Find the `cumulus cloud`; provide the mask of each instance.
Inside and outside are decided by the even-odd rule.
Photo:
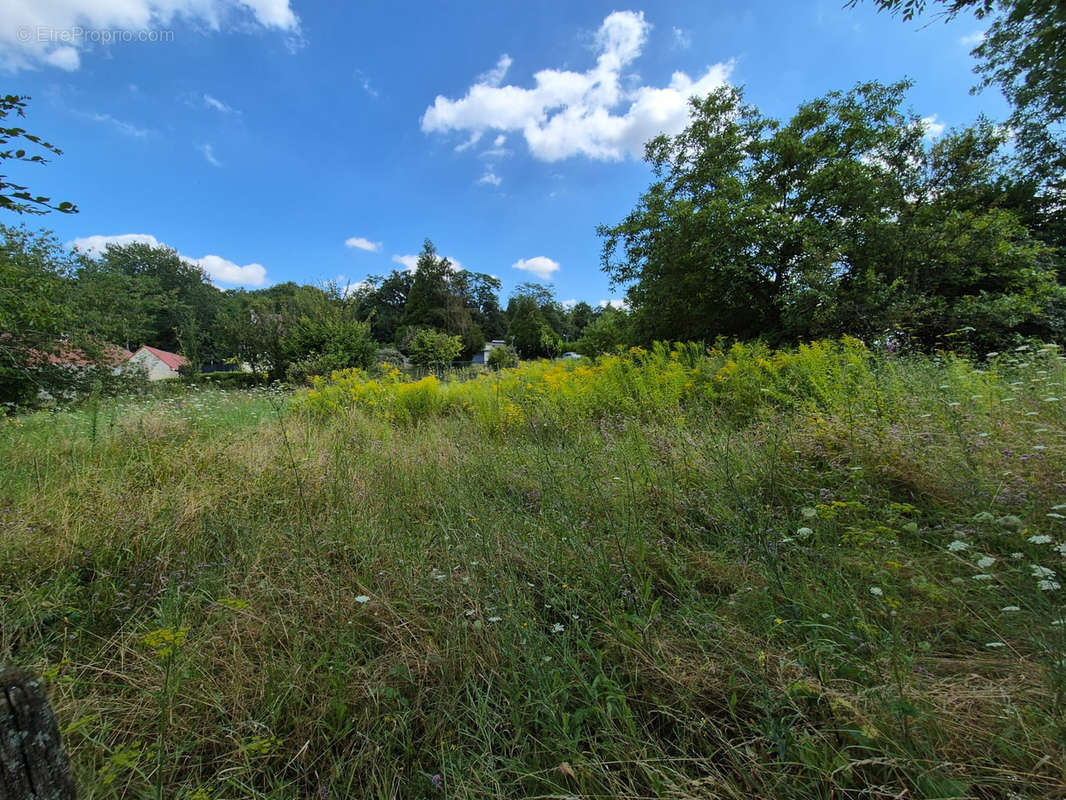
[[[610,299],[603,299],[599,301],[598,306],[605,309],[609,307],[622,310],[629,310],[629,304],[627,300],[616,298]]]
[[[975,48],[983,42],[985,38],[985,33],[982,31],[978,31],[962,36],[959,41],[963,45],[971,48]]]
[[[498,186],[502,183],[502,179],[491,170],[487,170],[476,182],[480,185],[487,185]]]
[[[84,50],[96,44],[163,41],[161,34],[181,21],[191,23],[197,28],[213,31],[246,30],[252,26],[299,36],[299,20],[286,0],[15,0],[3,3],[4,23],[0,28],[0,69],[11,72],[52,66],[69,71],[78,70]]]
[[[926,138],[931,140],[938,138],[944,133],[946,126],[944,123],[938,121],[936,113],[921,119],[921,124]]]
[[[240,265],[216,255],[209,254],[199,259],[192,259],[182,256],[187,261],[200,266],[213,281],[225,283],[258,286],[266,284],[266,268],[257,263]]]
[[[214,254],[209,254],[199,258],[192,258],[179,253],[182,260],[203,270],[212,282],[251,286],[262,286],[267,283],[265,267],[257,263],[241,265]],[[157,247],[167,246],[151,234],[123,234],[121,235],[95,235],[73,239],[69,245],[91,256],[97,256],[103,253],[109,244],[124,246],[136,243],[142,243]]]
[[[528,272],[543,280],[550,280],[553,274],[560,269],[559,263],[545,256],[537,256],[529,259],[520,259],[512,265],[512,268]]]
[[[211,144],[203,144],[198,148],[208,163],[215,167],[222,167],[223,165],[221,161],[215,155]]]
[[[667,87],[638,86],[630,89],[623,86],[623,73],[640,55],[651,27],[641,12],[614,12],[605,18],[596,37],[599,52],[595,66],[584,72],[545,68],[535,74],[533,88],[501,84],[512,60],[502,56],[495,69],[478,77],[463,98],[453,99],[438,95],[422,116],[421,127],[425,133],[463,132],[473,136],[489,131],[522,134],[533,157],[550,162],[580,155],[602,160],[620,160],[628,156],[641,157],[644,143],[660,133],[677,134],[689,120],[688,99],[693,96],[702,96],[726,83],[733,68],[732,62],[714,64],[695,79],[683,72],[674,72]]]
[[[362,237],[350,237],[345,242],[346,247],[372,252],[380,252],[382,248],[382,242],[375,242]]]

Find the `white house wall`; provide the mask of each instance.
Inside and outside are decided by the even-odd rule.
[[[142,351],[137,353],[129,359],[129,364],[144,369],[147,375],[148,380],[153,381],[171,378],[178,377],[178,372],[173,370],[162,361],[147,351]]]

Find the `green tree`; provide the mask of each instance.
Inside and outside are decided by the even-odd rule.
[[[109,244],[91,267],[85,270],[85,285],[95,290],[90,292],[92,297],[105,300],[103,307],[92,310],[103,318],[114,321],[114,314],[107,309],[106,292],[107,286],[124,285],[129,289],[129,296],[134,302],[129,309],[137,328],[144,330],[146,323],[150,329],[144,340],[138,343],[173,351],[180,351],[198,367],[201,361],[221,355],[218,344],[214,339],[216,320],[223,298],[222,292],[211,284],[202,268],[182,258],[174,249],[138,242],[124,245]]]
[[[569,316],[570,326],[575,337],[580,337],[588,325],[591,324],[595,317],[594,309],[586,301],[579,301],[570,309]]]
[[[612,352],[631,343],[632,337],[627,312],[608,306],[585,327],[582,336],[575,344],[575,350],[583,355],[594,356]]]
[[[54,155],[61,155],[62,151],[52,144],[18,126],[7,126],[6,120],[12,114],[20,118],[25,116],[26,102],[30,97],[15,95],[0,96],[0,169],[7,161],[41,164],[48,163],[41,153],[29,154],[24,143]],[[49,197],[33,194],[26,186],[12,181],[4,174],[0,174],[0,207],[21,214],[45,214],[52,210],[64,213],[78,213],[75,204],[65,201],[54,205]]]
[[[407,270],[395,270],[386,276],[370,276],[350,294],[356,304],[358,316],[370,322],[373,335],[377,341],[385,343],[394,343],[398,332],[403,325],[407,301],[414,279],[414,274]]]
[[[463,347],[461,338],[427,328],[423,328],[417,332],[411,341],[409,348],[411,361],[414,365],[426,368],[442,369],[456,359],[461,354]]]
[[[78,265],[75,284],[81,314],[87,325],[103,340],[116,343],[132,351],[153,339],[156,333],[155,322],[161,311],[161,300],[158,283],[108,268],[100,262],[83,257]]]
[[[506,338],[521,358],[527,359],[554,356],[562,350],[562,340],[547,321],[538,304],[538,293],[528,291],[514,295],[508,305],[508,313],[510,320]]]
[[[78,262],[50,232],[31,233],[23,227],[15,228],[0,224],[0,376],[0,403],[8,405],[31,403],[41,391],[57,396],[71,386],[72,373],[54,358],[65,351],[90,347],[91,343],[82,328],[72,278]]]
[[[487,361],[488,366],[495,370],[499,370],[518,366],[519,362],[518,356],[515,350],[509,346],[496,346],[489,353]]]
[[[469,356],[483,347],[486,335],[477,320],[484,319],[495,327],[499,326],[498,302],[493,302],[494,293],[499,287],[499,280],[490,276],[456,269],[450,260],[439,256],[433,243],[427,239],[418,258],[414,275],[405,305],[404,325],[411,330],[427,327],[460,337],[463,353]],[[404,338],[406,332],[400,329],[397,336]]]
[[[989,324],[985,336],[999,338],[1038,324],[1059,295],[1050,251],[1030,236],[1014,212],[996,206],[1001,136],[987,121],[928,145],[920,119],[900,110],[907,84],[867,84],[804,104],[786,124],[768,118],[743,103],[739,89],[723,88],[694,103],[692,123],[679,136],[655,138],[646,148],[657,178],[631,214],[616,226],[602,227],[604,267],[615,284],[628,284],[636,340],[667,339],[764,338],[776,344],[844,332],[873,337],[887,330],[908,330],[923,347],[931,347],[973,313]]]

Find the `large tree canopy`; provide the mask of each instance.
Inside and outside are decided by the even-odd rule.
[[[721,336],[785,342],[842,333],[870,336],[890,331],[906,331],[922,346],[931,347],[945,335],[981,323],[980,333],[991,340],[1015,331],[1037,329],[1060,294],[1051,250],[1030,236],[1014,212],[998,206],[1001,134],[986,122],[930,143],[920,119],[900,109],[908,85],[869,83],[804,104],[786,124],[770,118],[743,102],[741,91],[727,86],[693,103],[692,123],[678,136],[652,139],[645,152],[657,178],[631,213],[616,226],[602,226],[604,267],[615,284],[627,285],[638,339],[709,339]]]

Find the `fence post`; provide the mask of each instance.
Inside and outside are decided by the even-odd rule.
[[[23,670],[0,668],[0,800],[75,800],[76,794],[70,772],[68,760],[62,744],[57,722],[40,679]]]

